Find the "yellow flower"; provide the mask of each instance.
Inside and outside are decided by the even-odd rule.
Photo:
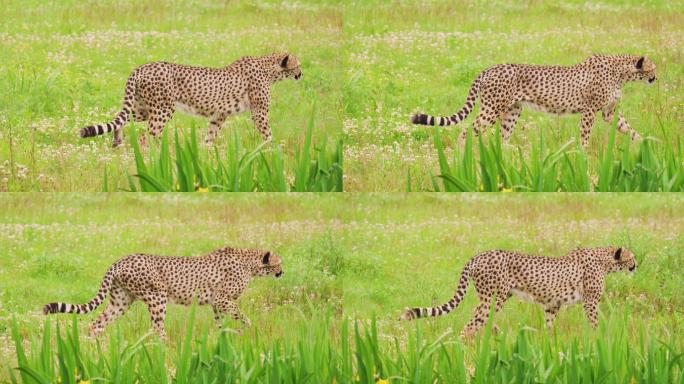
[[[208,190],[210,189],[206,188],[199,187],[197,190],[197,192],[203,192],[205,193],[210,191]]]
[[[90,381],[88,380],[83,380],[79,381],[79,384],[90,384]]]
[[[375,381],[377,382],[375,383],[380,384],[389,384],[389,380],[385,379],[379,379]]]
[[[513,189],[511,188],[504,188],[503,187],[502,192],[513,192]]]

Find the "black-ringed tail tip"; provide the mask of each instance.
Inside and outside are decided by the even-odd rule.
[[[425,114],[414,114],[411,118],[411,122],[418,125],[441,126],[456,124],[457,121],[455,117],[433,116]]]
[[[416,317],[415,314],[414,310],[410,308],[405,308],[404,312],[400,315],[399,320],[402,321],[410,321],[414,319]]]
[[[49,303],[51,304],[46,304],[43,308],[43,313],[47,315],[48,314],[53,313],[57,313],[59,312],[58,303]]]

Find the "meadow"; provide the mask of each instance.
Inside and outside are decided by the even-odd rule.
[[[130,140],[132,133],[143,134],[147,123],[129,123],[124,129],[124,146],[111,149],[112,136],[108,134],[91,139],[81,139],[77,133],[82,126],[110,121],[121,108],[126,79],[133,69],[147,62],[166,61],[198,66],[222,67],[243,56],[287,51],[301,58],[304,77],[299,81],[284,81],[273,85],[269,117],[274,137],[272,144],[261,147],[262,139],[255,130],[249,112],[229,118],[220,133],[214,150],[202,148],[192,157],[201,169],[244,166],[254,175],[269,172],[275,174],[267,186],[255,176],[243,183],[241,191],[268,190],[286,191],[302,189],[293,182],[302,167],[320,168],[320,158],[324,159],[323,175],[343,166],[337,150],[341,128],[341,12],[334,5],[313,3],[251,2],[175,1],[135,2],[106,1],[90,2],[64,1],[48,3],[34,0],[3,2],[0,14],[6,21],[0,25],[0,159],[0,191],[69,191],[132,190],[132,184],[141,189],[137,176],[141,173]],[[207,130],[208,120],[178,112],[164,129],[172,139],[177,132],[182,143],[190,142],[190,131],[195,128],[201,143]],[[175,168],[164,182],[171,186],[183,185],[183,171]],[[226,181],[214,189],[198,180],[196,189],[234,190]],[[255,152],[264,159],[245,166],[239,160]],[[178,159],[174,146],[165,157],[174,165]],[[325,190],[315,181],[307,180],[308,190]],[[307,147],[307,129],[311,125],[311,144]],[[160,160],[144,153],[147,163]],[[157,142],[150,151],[159,150]]]
[[[682,382],[684,378],[682,355],[682,271],[684,197],[673,194],[519,194],[513,195],[351,194],[178,195],[66,194],[7,194],[0,197],[0,211],[4,212],[0,228],[0,381],[45,382],[114,381],[165,382],[302,382],[484,382]],[[238,302],[253,324],[239,336],[231,322],[224,333],[214,328],[210,308],[170,306],[166,322],[169,342],[161,344],[148,333],[149,321],[144,305],[137,303],[97,342],[84,336],[93,315],[43,317],[42,304],[54,300],[84,302],[92,297],[107,265],[127,253],[142,252],[175,255],[198,255],[226,245],[268,248],[283,257],[285,275],[280,279],[256,279]],[[403,308],[441,303],[451,297],[461,268],[475,253],[496,247],[558,257],[574,247],[620,244],[633,250],[639,265],[635,275],[610,274],[600,307],[599,330],[590,329],[580,306],[562,310],[551,330],[543,330],[543,310],[529,303],[510,299],[496,318],[501,331],[497,336],[485,332],[468,341],[457,337],[477,303],[472,288],[459,308],[447,317],[411,322],[396,321]]]
[[[684,61],[684,6],[681,2],[661,1],[646,2],[636,1],[589,2],[568,0],[555,2],[461,1],[456,3],[449,1],[362,1],[346,8],[344,16],[345,84],[343,90],[346,191],[500,191],[684,191],[684,117],[682,113]],[[462,108],[473,79],[487,67],[504,63],[573,65],[596,53],[646,55],[656,63],[658,80],[653,87],[641,82],[624,85],[619,109],[631,126],[647,139],[632,144],[624,134],[611,139],[613,126],[597,117],[586,153],[579,146],[579,115],[557,116],[524,109],[508,145],[498,148],[495,137],[497,126],[487,130],[487,146],[481,149],[473,138],[474,149],[460,148],[455,141],[463,128],[470,128],[478,107],[460,125],[439,128],[411,125],[410,116],[416,112],[448,116]]]

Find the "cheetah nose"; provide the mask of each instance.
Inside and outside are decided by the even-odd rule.
[[[629,268],[629,271],[632,272],[636,269],[636,266],[633,266]]]
[[[300,79],[302,76],[302,74],[300,73],[298,74],[296,74],[295,77],[296,80]]]
[[[283,272],[281,271],[275,274],[277,275],[274,276],[279,277],[283,275]]]
[[[650,83],[653,83],[656,79],[655,75],[654,77],[648,79],[649,84]]]

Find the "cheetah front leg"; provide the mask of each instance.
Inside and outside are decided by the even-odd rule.
[[[639,133],[630,127],[626,120],[621,112],[618,115],[617,129],[620,133],[629,135],[632,141],[639,140],[641,137]],[[617,103],[613,102],[606,106],[602,111],[603,118],[606,123],[612,124]]]
[[[544,310],[545,310],[545,324],[546,328],[551,328],[556,317],[560,309],[560,305],[557,303],[553,303],[553,304],[546,306]]]
[[[142,297],[142,301],[147,305],[151,321],[153,328],[158,335],[160,339],[165,340],[166,336],[164,328],[164,324],[166,312],[167,297],[165,292],[153,292]]]
[[[272,133],[269,125],[268,114],[268,105],[261,105],[252,108],[252,118],[256,128],[262,136],[263,140],[266,142],[270,142],[272,139]]]
[[[614,101],[607,105],[601,110],[604,122],[609,123],[609,124],[613,122],[614,113],[617,105],[618,104]]]
[[[593,126],[595,118],[595,112],[587,111],[586,112],[582,112],[581,117],[581,144],[584,149],[588,148],[589,137],[591,133]]]
[[[585,301],[583,305],[585,313],[592,328],[596,328],[598,325],[598,315],[597,311],[598,305],[598,300],[589,299]]]
[[[252,91],[249,96],[251,113],[255,127],[259,132],[265,142],[270,142],[272,138],[272,133],[270,128],[268,115],[270,103],[270,91],[268,87],[264,87],[259,91]]]
[[[628,134],[630,137],[632,142],[640,139],[641,138],[640,134],[629,126],[629,125],[623,116],[622,113],[619,113],[617,127],[618,131],[624,134]]]
[[[221,328],[223,318],[226,314],[230,314],[233,319],[241,321],[243,325],[247,327],[251,326],[250,320],[239,310],[237,305],[235,301],[231,299],[227,296],[221,296],[214,300],[213,307],[214,312],[215,316],[214,317],[218,327]]]
[[[227,116],[225,115],[217,115],[210,121],[206,137],[205,138],[205,143],[207,146],[211,146],[218,133],[222,127],[224,123]]]

